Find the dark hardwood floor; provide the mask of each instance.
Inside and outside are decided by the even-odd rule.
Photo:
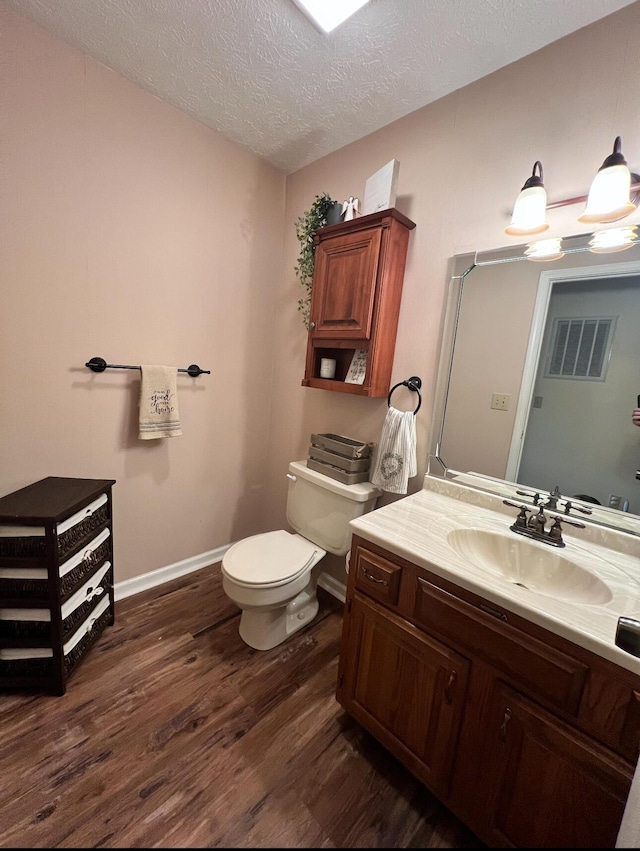
[[[0,847],[150,847],[183,848],[212,847],[300,848],[395,847],[474,848],[485,847],[405,769],[341,709],[334,697],[343,604],[320,589],[320,613],[311,625],[272,651],[252,651],[238,636],[239,610],[223,594],[218,564],[116,604],[116,625],[107,628],[70,679],[65,696],[7,693],[0,695]]]

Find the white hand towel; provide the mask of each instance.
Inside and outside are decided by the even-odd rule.
[[[141,365],[141,379],[139,421],[139,439],[152,439],[177,436],[182,434],[181,424],[178,413],[177,394],[177,367],[158,365]]]
[[[616,841],[615,848],[640,848],[640,759],[636,765],[634,775]]]
[[[415,417],[412,411],[403,412],[389,406],[377,450],[373,473],[370,480],[372,484],[388,492],[407,494],[408,479],[417,474]]]

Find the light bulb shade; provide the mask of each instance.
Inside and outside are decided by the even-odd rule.
[[[589,243],[589,250],[594,253],[611,253],[625,250],[632,247],[636,243],[637,233],[637,226],[624,227],[607,229],[595,232],[592,237]]]
[[[618,221],[635,211],[636,206],[630,199],[631,175],[626,161],[621,152],[621,137],[616,137],[613,153],[606,159],[592,182],[585,211],[577,220],[584,223],[605,223]]]
[[[592,183],[584,213],[577,220],[584,223],[605,223],[617,221],[632,213],[636,208],[635,204],[630,201],[630,190],[631,180],[628,166],[612,166],[597,173]]]
[[[549,226],[545,219],[547,198],[544,186],[540,185],[525,188],[521,191],[516,200],[510,224],[505,229],[506,234],[514,236],[531,235],[541,233],[548,230]]]
[[[515,204],[510,224],[506,227],[504,232],[508,235],[516,236],[537,234],[546,231],[549,227],[545,220],[547,198],[543,180],[543,171],[541,162],[536,160],[532,170],[532,174],[524,184]]]
[[[530,243],[524,253],[529,261],[546,262],[559,259],[564,256],[561,245],[561,238],[549,238],[551,239],[540,240]]]

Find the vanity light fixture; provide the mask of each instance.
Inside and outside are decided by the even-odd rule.
[[[613,152],[604,161],[592,182],[585,211],[577,220],[584,223],[604,223],[613,222],[623,218],[635,211],[637,205],[630,200],[631,175],[626,161],[621,151],[621,136],[615,138]],[[633,179],[640,179],[636,174]]]
[[[535,161],[532,173],[523,186],[516,200],[510,224],[505,229],[505,233],[514,236],[529,235],[540,233],[548,230],[549,226],[545,219],[545,214],[547,203],[547,198],[543,180],[543,171],[541,161]]]
[[[534,165],[532,176],[525,183],[516,201],[511,222],[505,229],[506,234],[516,236],[537,234],[547,230],[549,226],[545,221],[546,210],[586,202],[586,207],[582,215],[577,218],[580,222],[597,224],[617,221],[629,215],[635,211],[640,200],[640,175],[630,172],[626,161],[621,151],[621,137],[617,136],[614,142],[613,152],[604,161],[593,181],[588,195],[578,196],[557,201],[547,204],[543,181],[542,165],[538,160]]]
[[[613,228],[596,231],[593,235],[589,243],[589,251],[596,253],[610,253],[630,249],[637,241],[637,226],[627,226],[625,227]]]
[[[322,32],[329,33],[366,4],[370,0],[292,0]]]
[[[561,238],[550,238],[548,239],[540,240],[530,243],[524,253],[528,260],[540,262],[547,262],[559,259],[563,257],[565,252],[562,249],[562,242]]]

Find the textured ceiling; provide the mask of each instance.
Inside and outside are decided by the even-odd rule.
[[[289,173],[467,84],[629,4],[631,0],[373,0],[330,34],[322,34],[291,0],[4,0],[4,5],[27,16],[51,32],[166,101]]]

